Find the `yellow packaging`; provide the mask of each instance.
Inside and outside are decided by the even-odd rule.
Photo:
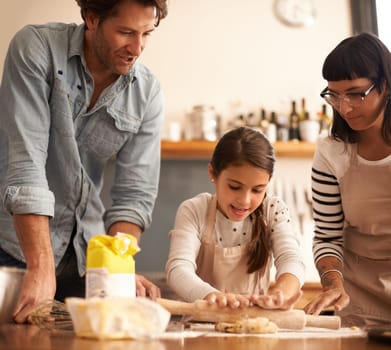
[[[135,262],[133,256],[140,250],[136,238],[130,234],[118,233],[116,236],[102,235],[95,236],[89,241],[87,249],[86,266],[86,298],[98,297],[102,298],[109,297],[136,297],[135,274]]]

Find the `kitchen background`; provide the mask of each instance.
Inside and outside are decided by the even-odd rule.
[[[298,28],[286,25],[279,21],[273,9],[274,0],[246,0],[242,1],[204,0],[169,0],[169,14],[152,36],[141,60],[155,72],[162,84],[166,99],[166,120],[162,139],[171,138],[172,126],[184,127],[187,115],[195,105],[211,105],[220,116],[222,132],[228,126],[229,122],[239,114],[258,113],[263,107],[267,114],[274,110],[278,115],[289,115],[292,101],[300,101],[304,97],[310,118],[315,118],[323,105],[319,93],[326,85],[321,76],[321,69],[324,58],[335,45],[352,33],[351,4],[350,0],[312,0],[316,13],[315,20],[311,26]],[[181,201],[200,192],[214,190],[208,182],[207,169],[207,159],[173,159],[169,157],[162,160],[160,192],[156,205],[152,227],[144,233],[141,244],[142,250],[136,258],[138,271],[163,271],[168,249],[168,232],[173,224],[176,209]],[[311,250],[312,226],[309,191],[311,156],[299,157],[278,157],[276,173],[272,188],[283,196],[292,207],[296,227],[308,268],[307,281],[317,281],[318,277],[313,265]],[[0,68],[1,72],[9,40],[19,28],[28,23],[42,23],[50,21],[81,22],[77,3],[72,0],[15,0],[2,4],[0,15],[2,33],[0,37]],[[108,187],[104,187],[102,195],[105,202],[109,201]],[[107,179],[111,178],[113,169],[111,163],[107,170]]]

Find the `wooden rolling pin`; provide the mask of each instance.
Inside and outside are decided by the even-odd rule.
[[[204,300],[198,300],[193,303],[189,303],[180,301],[176,301],[162,298],[158,298],[157,302],[169,311],[172,315],[187,315],[192,316],[192,320],[196,321],[211,322],[234,322],[240,319],[245,318],[264,317],[275,323],[279,328],[292,329],[303,329],[305,326],[310,327],[314,327],[334,329],[339,329],[341,325],[340,316],[322,316],[306,315],[304,311],[298,309],[284,310],[270,310],[261,308],[257,306],[242,307],[235,309],[228,307],[221,308],[215,304],[210,305]]]

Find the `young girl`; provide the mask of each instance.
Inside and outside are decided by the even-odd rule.
[[[216,194],[203,193],[183,202],[178,209],[174,229],[170,231],[170,249],[166,269],[168,286],[182,299],[190,302],[199,299],[204,299],[211,303],[216,303],[220,306],[238,307],[253,304],[266,308],[289,309],[301,295],[300,289],[304,279],[304,265],[300,255],[298,242],[293,231],[287,207],[278,197],[266,195],[267,186],[273,173],[275,159],[273,147],[263,134],[250,128],[241,127],[233,130],[225,134],[218,143],[208,167],[210,180],[216,187]],[[276,283],[270,288],[270,269],[274,260],[276,267]]]

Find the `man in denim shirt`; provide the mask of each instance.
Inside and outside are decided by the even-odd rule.
[[[160,134],[163,118],[163,99],[159,83],[149,70],[137,61],[150,35],[167,13],[166,0],[76,0],[81,9],[84,25],[54,23],[27,26],[18,32],[11,42],[5,62],[0,94],[0,192],[3,205],[0,210],[0,265],[28,267],[13,318],[18,322],[25,322],[33,307],[46,299],[62,299],[68,295],[84,296],[85,255],[87,243],[92,236],[106,232],[111,235],[121,232],[130,233],[139,238],[142,231],[150,225],[152,211],[157,193],[160,164]],[[111,188],[112,204],[106,211],[100,199],[104,168],[107,162],[115,156],[115,177]],[[160,296],[159,289],[140,275],[136,277],[137,295]]]

